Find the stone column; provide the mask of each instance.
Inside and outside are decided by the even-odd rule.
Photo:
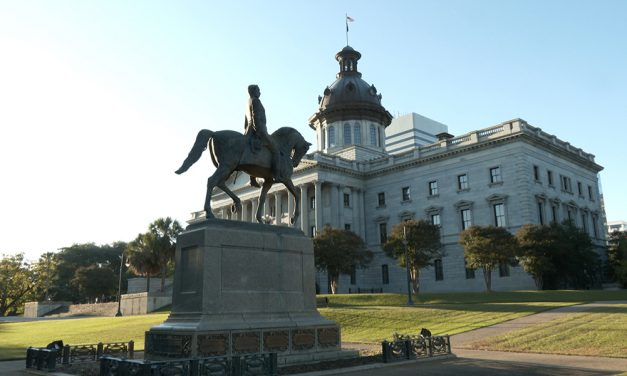
[[[225,208],[221,208],[221,215],[222,219],[229,219],[228,217],[228,213],[226,209]]]
[[[323,227],[322,216],[322,181],[316,181],[315,184],[315,222],[316,232],[321,231]]]
[[[360,209],[360,202],[361,190],[355,188],[351,190],[352,208],[352,231],[357,234],[361,236],[361,227],[359,219],[360,219],[359,211]]]
[[[339,201],[338,199],[340,186],[334,183],[329,183],[330,191],[330,213],[331,217],[329,222],[332,227],[336,228],[340,227],[339,221],[339,217],[340,209],[338,206]]]
[[[251,215],[251,222],[256,222],[256,218],[255,218],[258,206],[259,200],[260,199],[256,198],[252,200],[251,201],[252,208]]]
[[[309,236],[308,228],[309,228],[308,218],[309,218],[308,194],[308,188],[307,184],[303,184],[300,186],[301,192],[301,198],[300,202],[301,208],[300,224],[301,230],[307,236]]]
[[[290,219],[292,215],[292,213],[294,209],[294,199],[292,195],[291,195],[289,191],[286,191],[287,207],[287,215],[288,221],[287,225],[291,227]],[[306,208],[301,208],[301,217],[305,215],[306,213]],[[298,224],[294,224],[295,228],[296,227],[300,226]],[[298,190],[301,187],[297,187]],[[297,205],[299,204],[298,202]]]
[[[242,208],[241,219],[243,221],[248,221],[248,209],[249,201],[245,201],[243,200],[241,204],[242,204]]]
[[[360,190],[359,198],[358,202],[359,210],[358,209],[359,215],[359,219],[360,235],[365,241],[366,239],[366,234],[365,213],[364,209],[365,207],[365,190]]]
[[[337,188],[337,194],[338,198],[337,203],[337,227],[341,229],[344,229],[345,220],[344,219],[345,209],[343,200],[344,186],[338,183]]]
[[[275,224],[280,226],[282,217],[281,208],[281,191],[278,191],[274,193],[275,203]]]

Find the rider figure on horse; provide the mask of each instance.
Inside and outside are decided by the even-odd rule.
[[[275,180],[280,180],[279,161],[279,152],[277,147],[267,131],[265,110],[260,100],[260,90],[259,85],[248,85],[248,92],[250,97],[247,103],[245,117],[245,130],[244,134],[246,135],[253,152],[257,152],[253,138],[259,138],[262,146],[266,145],[272,154],[271,165],[272,174]],[[260,187],[255,177],[251,176],[250,181],[251,186]]]

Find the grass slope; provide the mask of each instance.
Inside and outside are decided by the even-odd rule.
[[[561,306],[601,300],[627,300],[627,291],[534,291],[448,294],[420,294],[414,307],[406,307],[406,296],[395,294],[324,295],[329,299],[329,307],[319,309],[324,316],[339,323],[342,327],[342,337],[343,341],[376,342],[391,337],[394,332],[407,333],[418,333],[422,327],[428,328],[435,334],[455,334]],[[135,341],[137,350],[143,350],[144,332],[166,320],[168,312],[141,316],[83,318],[12,323],[0,323],[0,360],[24,358],[27,346],[44,346],[51,341],[60,339],[70,345],[102,342]],[[623,324],[627,318],[616,317]]]
[[[619,304],[608,307],[599,307],[586,312],[571,313],[546,323],[538,324],[502,335],[489,338],[473,344],[473,348],[490,350],[578,355],[617,357],[627,358],[627,304]]]

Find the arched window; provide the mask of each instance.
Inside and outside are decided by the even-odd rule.
[[[334,126],[329,126],[328,129],[328,146],[329,148],[335,146],[335,131]]]
[[[351,143],[351,128],[350,124],[346,123],[343,128],[344,132],[343,134],[344,138],[344,145],[350,145]]]
[[[376,128],[374,124],[371,124],[370,127],[370,145],[375,146],[377,146],[377,132]]]
[[[360,123],[355,123],[354,128],[354,144],[359,145],[361,145],[361,128]]]

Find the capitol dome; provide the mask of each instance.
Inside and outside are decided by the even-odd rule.
[[[384,130],[391,122],[392,116],[381,104],[381,96],[374,85],[369,84],[364,80],[357,67],[361,54],[350,46],[346,46],[335,56],[340,68],[333,83],[325,88],[323,95],[318,97],[319,109],[309,118],[309,126],[316,131],[318,136],[318,150],[331,153],[345,147],[355,145],[377,149],[382,152],[385,148],[384,135]]]

